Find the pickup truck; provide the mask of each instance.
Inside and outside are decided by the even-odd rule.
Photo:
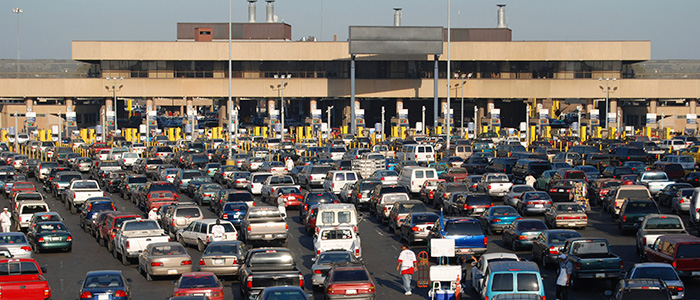
[[[321,227],[315,236],[313,242],[315,255],[316,259],[323,252],[333,250],[344,250],[352,252],[357,259],[361,258],[361,241],[359,237],[352,226],[339,226],[337,227]]]
[[[288,248],[256,248],[248,252],[239,272],[240,292],[244,299],[249,299],[258,294],[266,287],[281,286],[297,286],[304,289],[304,276],[298,268],[296,259]]]
[[[78,210],[88,198],[97,197],[104,197],[105,193],[101,190],[96,180],[74,180],[67,189],[65,195],[64,203],[66,209],[69,209],[72,214],[76,214]]]
[[[286,246],[288,239],[288,231],[289,227],[281,213],[276,206],[256,206],[250,208],[241,223],[241,233],[244,241],[248,244],[255,241],[277,241]]]
[[[636,248],[637,252],[643,259],[644,249],[648,246],[653,245],[657,238],[662,235],[673,234],[685,234],[687,233],[682,220],[679,216],[667,214],[651,214],[645,216],[636,234]]]
[[[2,299],[50,299],[52,295],[49,285],[44,276],[46,272],[46,268],[40,268],[37,262],[33,259],[24,259],[11,258],[0,260],[0,270],[6,270],[0,274],[0,291],[2,291]]]
[[[159,225],[156,220],[150,220],[136,219],[132,220],[124,221],[121,227],[117,231],[114,238],[114,245],[112,254],[116,258],[121,258],[122,265],[130,265],[130,259],[135,259],[150,243],[169,242],[170,238]]]
[[[484,175],[483,175],[480,181],[477,186],[477,190],[482,191],[492,197],[496,197],[500,198],[505,197],[508,193],[513,184],[508,178],[507,174],[499,173],[489,173]]]
[[[613,190],[606,195],[606,200],[603,205],[604,210],[608,210],[614,217],[618,216],[623,203],[628,199],[652,199],[651,195],[649,191],[645,186],[637,185],[623,185]]]
[[[583,280],[591,279],[598,280],[611,280],[613,283],[622,278],[624,267],[622,259],[616,255],[610,252],[608,240],[600,238],[571,238],[566,241],[564,247],[561,251],[574,266],[570,286],[576,289],[584,286]]]
[[[268,200],[275,192],[275,189],[282,186],[287,187],[295,187],[301,189],[300,185],[297,185],[292,177],[288,175],[282,175],[280,176],[271,176],[267,177],[261,188],[261,196],[264,202]]]
[[[646,186],[655,198],[667,185],[675,183],[674,181],[670,181],[666,173],[664,172],[652,171],[654,172],[645,172],[639,175],[636,180],[634,184],[640,184]]]

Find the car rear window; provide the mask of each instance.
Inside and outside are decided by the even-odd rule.
[[[39,274],[39,270],[34,262],[27,261],[23,262],[19,261],[7,261],[9,262],[0,263],[0,276],[11,275],[24,275]]]
[[[494,274],[491,286],[491,290],[495,292],[513,291],[513,273],[500,273],[498,274]]]
[[[17,183],[13,185],[13,189],[35,189],[35,186],[31,183]]]
[[[160,229],[158,225],[155,221],[143,220],[145,221],[127,223],[123,229],[126,231],[131,230],[155,230]]]
[[[362,269],[356,270],[335,270],[334,275],[332,281],[337,282],[349,282],[364,281],[368,281],[369,279],[366,271]]]
[[[517,229],[521,231],[527,231],[546,230],[547,226],[541,221],[526,221],[524,222],[518,222],[518,224]]]
[[[535,189],[533,187],[529,186],[517,186],[512,189],[512,192],[517,193],[522,193],[528,191],[535,191]]]
[[[178,208],[176,211],[176,217],[184,217],[188,218],[193,217],[200,217],[201,213],[199,209],[197,208]]]
[[[658,213],[658,209],[656,206],[654,202],[649,201],[645,201],[643,202],[631,202],[627,203],[625,211],[627,213],[632,213],[636,214],[645,213]]]
[[[214,287],[218,287],[219,283],[214,276],[210,275],[197,275],[195,276],[184,276],[180,279],[179,284],[179,288],[199,288]]]
[[[399,207],[399,213],[406,213],[421,212],[425,212],[428,210],[427,209],[423,203],[410,203],[406,204],[401,204]]]
[[[96,182],[92,182],[88,181],[89,182],[76,182],[73,184],[73,188],[80,189],[99,189],[99,188]]]
[[[39,212],[47,212],[49,211],[47,206],[44,204],[40,204],[42,205],[26,205],[22,207],[21,215],[22,214],[33,214]]]
[[[273,175],[269,174],[266,174],[264,175],[257,175],[253,176],[252,181],[254,183],[262,183],[269,177]]]
[[[540,287],[539,286],[539,281],[536,274],[528,273],[518,273],[517,276],[517,291],[539,291]]]
[[[130,178],[126,181],[130,184],[141,183],[147,183],[148,181],[149,180],[145,177],[131,177],[133,178]]]
[[[445,225],[445,230],[448,235],[471,235],[469,236],[478,235],[483,235],[482,227],[479,222],[447,222]]]
[[[700,258],[700,244],[679,244],[677,250],[676,257],[679,258]]]
[[[291,253],[287,251],[267,250],[253,253],[248,261],[249,266],[253,267],[266,266],[287,266],[294,265],[294,259]]]

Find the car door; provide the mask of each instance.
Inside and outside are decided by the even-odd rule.
[[[199,222],[193,222],[188,225],[188,226],[184,228],[181,235],[183,240],[188,244],[193,244],[195,243],[194,236],[194,232],[198,231],[199,229]]]

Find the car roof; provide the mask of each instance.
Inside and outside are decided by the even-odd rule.
[[[509,272],[514,271],[531,272],[535,272],[539,273],[540,272],[539,268],[536,263],[529,261],[501,261],[489,263],[488,269],[489,268],[491,269],[491,273],[498,272]]]

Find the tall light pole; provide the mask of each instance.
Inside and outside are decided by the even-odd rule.
[[[17,39],[16,43],[17,51],[17,59],[16,63],[17,71],[16,77],[18,78],[19,77],[20,69],[19,63],[20,57],[19,35],[19,25],[20,25],[19,21],[19,17],[22,12],[23,14],[23,10],[19,8],[15,8],[11,11],[17,15],[17,33],[16,37]]]
[[[113,93],[113,103],[114,121],[114,125],[115,135],[118,129],[117,119],[117,98],[116,94],[117,90],[122,90],[120,89],[124,86],[122,85],[121,84],[118,88],[117,85],[117,81],[121,82],[121,81],[125,80],[123,76],[118,78],[116,76],[112,77],[106,77],[106,80],[110,81],[110,79],[113,83],[113,84],[111,89]],[[109,91],[109,86],[105,86]]]
[[[327,112],[327,139],[330,139],[331,127],[331,110],[335,107],[333,106],[329,106],[327,109],[326,114]]]
[[[605,80],[605,88],[602,87],[604,86],[600,86],[600,87],[606,95],[605,104],[605,128],[607,131],[609,127],[608,116],[607,118],[609,111],[609,102],[610,88],[609,84],[611,80],[611,78],[607,78],[603,79],[602,77],[599,77],[599,81],[601,81]],[[613,83],[614,81],[615,83],[616,79],[614,76],[612,79]],[[614,90],[618,89],[614,86]]]
[[[283,141],[285,136],[284,134],[285,124],[284,109],[285,105],[284,100],[284,89],[287,87],[289,79],[293,76],[291,74],[279,75],[276,74],[272,77],[277,81],[277,85],[271,85],[270,88],[280,92],[280,107],[281,129],[281,137]]]
[[[229,161],[233,157],[231,139],[233,134],[232,131],[233,114],[232,93],[232,31],[232,0],[229,0],[229,11],[228,34],[228,74],[228,102],[227,106],[228,114],[228,129],[229,133],[227,138],[228,146],[228,157]],[[238,134],[236,129],[236,136]]]
[[[460,112],[461,120],[461,129],[462,135],[464,132],[464,87],[466,84],[468,79],[472,78],[472,73],[467,73],[469,74],[464,73],[458,74],[460,73],[455,73],[454,75],[455,79],[462,79],[461,86],[461,114]]]
[[[422,106],[422,126],[421,133],[424,134],[425,134],[425,127],[426,129],[425,119],[426,107],[424,106]]]
[[[383,143],[385,140],[385,108],[386,107],[382,106],[381,115],[381,139]]]
[[[451,123],[450,116],[451,118],[450,109],[450,84],[451,62],[450,52],[451,44],[451,0],[448,0],[448,3],[447,36],[447,83],[448,91],[446,100],[447,106],[445,119],[447,124],[447,133],[446,146],[447,156],[449,156],[450,143],[451,135]]]

